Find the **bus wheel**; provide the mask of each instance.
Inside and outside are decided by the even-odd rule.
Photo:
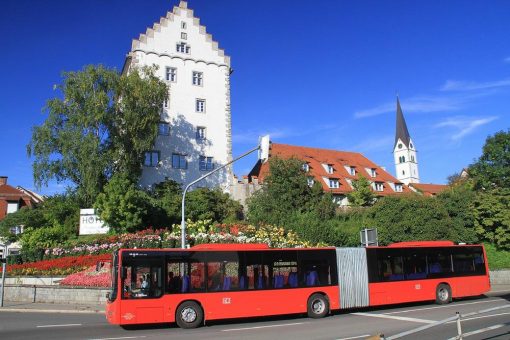
[[[436,303],[439,304],[446,304],[450,302],[451,302],[452,297],[451,296],[451,289],[449,285],[447,284],[440,284],[437,286],[436,293]]]
[[[320,294],[316,293],[312,295],[308,298],[307,309],[307,313],[309,317],[314,318],[321,318],[325,316],[329,311],[329,302],[325,295]]]
[[[186,329],[194,328],[198,327],[201,323],[203,319],[203,313],[202,308],[195,302],[191,301],[187,301],[180,304],[176,312],[176,322],[179,327]]]

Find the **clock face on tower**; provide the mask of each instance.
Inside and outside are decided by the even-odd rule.
[[[398,146],[399,150],[400,149],[403,147],[402,143],[399,143]]]

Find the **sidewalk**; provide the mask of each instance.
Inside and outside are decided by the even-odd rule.
[[[41,303],[19,302],[4,301],[4,307],[0,307],[0,312],[26,312],[49,313],[77,313],[100,314],[104,314],[105,305],[75,304],[61,304]],[[510,284],[505,284],[503,285],[492,285],[492,290],[484,295],[488,296],[498,296],[509,294],[510,296]]]
[[[62,304],[40,303],[20,302],[16,302],[4,301],[4,307],[0,307],[0,312],[26,312],[49,313],[77,313],[100,314],[104,314],[105,305],[92,305]]]

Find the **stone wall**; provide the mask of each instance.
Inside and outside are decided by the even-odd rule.
[[[7,285],[6,283],[4,297],[5,301],[28,302],[64,304],[104,304],[106,301],[106,293],[110,290],[105,288],[92,288],[70,287],[30,285]]]
[[[491,284],[495,285],[500,284],[510,284],[510,269],[505,269],[507,270],[498,270],[490,271],[490,274]]]

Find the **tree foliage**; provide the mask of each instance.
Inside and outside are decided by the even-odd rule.
[[[365,176],[360,175],[357,180],[352,181],[353,191],[347,195],[349,202],[351,206],[359,207],[363,207],[370,206],[374,203],[375,199],[375,195],[371,189],[371,185],[369,180]]]
[[[488,241],[503,249],[510,250],[510,189],[506,188],[500,188],[489,191],[479,192],[473,206],[474,222],[476,231],[483,239]]]
[[[32,137],[27,149],[29,155],[34,157],[33,169],[36,186],[45,185],[54,178],[57,182],[70,181],[76,188],[78,199],[85,205],[91,205],[113,173],[119,172],[128,173],[135,178],[140,174],[143,157],[143,152],[151,148],[157,135],[157,124],[159,120],[160,109],[168,95],[167,85],[155,76],[153,68],[134,69],[129,75],[120,75],[117,71],[99,66],[87,66],[80,72],[64,72],[62,84],[55,87],[62,92],[61,97],[56,97],[47,101],[45,108],[48,116],[42,125],[34,127]]]
[[[294,158],[288,159],[283,159],[275,157],[269,160],[269,174],[265,179],[262,189],[257,191],[248,201],[248,219],[253,222],[258,223],[258,222],[279,225],[285,225],[285,223],[293,213],[299,213],[311,211],[316,211],[317,215],[323,218],[327,218],[334,214],[335,205],[332,201],[331,195],[324,195],[322,188],[318,182],[312,188],[308,185],[306,176],[302,168],[303,161]]]
[[[498,132],[493,136],[488,137],[483,148],[482,154],[478,160],[470,166],[469,171],[470,176],[475,180],[476,189],[485,189],[489,190],[495,188],[510,188],[510,129],[506,132],[502,131]]]

